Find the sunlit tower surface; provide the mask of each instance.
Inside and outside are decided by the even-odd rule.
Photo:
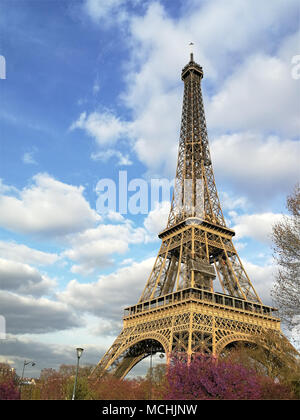
[[[280,331],[280,320],[272,313],[277,310],[263,304],[252,284],[244,268],[232,241],[235,232],[226,225],[216,187],[210,152],[201,87],[203,68],[194,61],[193,51],[189,63],[182,69],[181,78],[184,83],[184,91],[176,176],[173,196],[167,226],[159,235],[162,242],[155,263],[139,300],[136,304],[125,309],[122,331],[97,365],[92,375],[101,376],[107,371],[122,379],[141,359],[158,352],[165,353],[168,362],[172,353],[186,353],[189,359],[196,353],[219,355],[227,347],[239,342],[256,342],[258,336],[261,340],[267,331]],[[216,292],[216,282],[221,292]]]

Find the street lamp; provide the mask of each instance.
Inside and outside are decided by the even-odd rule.
[[[150,384],[149,397],[150,401],[152,399],[153,379],[153,359],[152,361],[153,355],[153,349],[151,344],[150,351]],[[160,359],[164,358],[164,354],[161,353],[159,356]]]
[[[149,400],[152,400],[152,388],[153,376],[152,357],[152,346],[151,344],[150,353],[150,385]]]
[[[79,366],[79,360],[84,350],[85,349],[80,348],[76,348],[77,356],[77,364],[75,380],[74,385],[73,391],[72,400],[75,400],[75,396],[76,390],[77,381]]]
[[[24,377],[24,375],[25,367],[30,364],[32,367],[35,366],[36,363],[32,361],[28,361],[24,360],[22,374],[20,381],[19,387],[19,391],[21,391],[22,382]]]

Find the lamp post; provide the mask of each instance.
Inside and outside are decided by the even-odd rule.
[[[76,389],[77,381],[79,366],[79,360],[84,350],[85,349],[80,348],[76,348],[77,356],[77,363],[75,379],[73,391],[72,400],[75,400]]]
[[[152,400],[152,396],[153,392],[152,393],[153,387],[153,349],[151,344],[150,351],[150,385],[149,396],[149,400]],[[161,353],[159,356],[160,359],[164,358],[164,354]]]
[[[149,400],[153,399],[152,398],[152,391],[153,375],[152,358],[152,346],[151,344],[150,353],[150,385]]]
[[[19,390],[21,393],[22,380],[23,382],[25,368],[27,365],[31,364],[32,367],[35,366],[36,363],[32,361],[28,361],[24,360],[22,374],[19,385]]]

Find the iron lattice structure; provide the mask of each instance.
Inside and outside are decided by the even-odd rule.
[[[219,354],[231,343],[239,341],[248,342],[255,341],[258,336],[262,337],[266,330],[280,331],[280,320],[273,314],[274,308],[263,305],[244,268],[232,241],[235,232],[226,226],[219,199],[215,182],[210,153],[201,88],[203,69],[194,61],[192,53],[190,61],[183,69],[181,74],[184,84],[184,93],[176,179],[167,228],[158,235],[162,242],[152,271],[140,298],[137,304],[125,309],[123,330],[98,364],[93,373],[100,376],[109,371],[119,378],[123,377],[142,359],[157,352],[164,352],[168,358],[172,352],[184,352],[190,357],[197,352]],[[222,292],[216,293],[214,285],[215,280],[219,281]]]

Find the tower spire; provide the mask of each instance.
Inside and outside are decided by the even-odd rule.
[[[193,49],[194,43],[192,42],[189,43],[190,51],[190,62],[193,62],[194,61],[193,54]]]
[[[181,77],[184,83],[184,94],[182,112],[178,157],[174,191],[168,223],[168,227],[172,226],[188,217],[197,217],[208,222],[226,227],[216,187],[209,148],[208,137],[201,86],[201,81],[203,77],[203,70],[201,66],[194,61],[192,51],[191,53],[191,60],[182,70]],[[193,46],[192,42],[189,46]]]

